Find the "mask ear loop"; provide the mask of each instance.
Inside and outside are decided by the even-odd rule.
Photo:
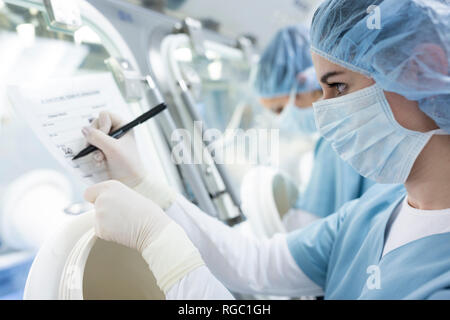
[[[450,135],[449,132],[448,134],[445,130],[438,128],[440,129],[436,129],[428,132],[428,134],[435,135]]]
[[[285,118],[290,116],[290,108],[295,107],[295,103],[297,92],[295,84],[291,89],[289,94],[289,98],[281,113],[275,116],[275,122],[277,127],[279,128],[282,126],[282,122],[286,119]]]
[[[278,127],[282,126],[279,123],[283,121],[285,117],[289,117],[290,110],[289,109],[293,107],[295,107],[296,96],[297,94],[296,86],[294,85],[292,89],[290,90],[289,97],[288,101],[284,107],[281,113],[276,116],[277,125]]]
[[[290,91],[289,96],[289,97],[288,101],[283,110],[283,112],[290,106],[295,106],[296,99],[297,93],[297,87],[294,85]]]

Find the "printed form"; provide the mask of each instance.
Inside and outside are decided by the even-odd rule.
[[[93,159],[93,153],[85,157],[72,161],[73,156],[87,146],[86,141],[81,132],[82,128],[89,125],[98,115],[102,111],[109,111],[117,114],[126,119],[131,119],[132,117],[129,107],[123,98],[111,74],[107,73],[92,74],[77,76],[71,78],[46,81],[45,84],[32,84],[10,85],[7,89],[10,100],[13,106],[33,130],[40,140],[61,163],[66,168],[80,177],[88,184],[92,184],[109,179],[108,172],[105,164],[98,166]]]

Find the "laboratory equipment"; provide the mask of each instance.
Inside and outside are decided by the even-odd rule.
[[[210,153],[206,153],[206,162],[201,164],[174,164],[171,157],[171,133],[178,128],[194,130],[193,120],[202,120],[210,127],[248,129],[262,118],[250,92],[251,63],[254,56],[249,41],[229,39],[209,30],[204,30],[192,19],[182,21],[118,0],[100,0],[78,1],[78,7],[69,7],[80,12],[81,26],[74,27],[55,22],[44,1],[7,0],[0,10],[0,38],[5,47],[2,51],[8,64],[1,70],[0,85],[0,99],[7,106],[5,90],[7,84],[25,80],[37,82],[58,77],[69,78],[78,75],[105,72],[111,72],[121,93],[135,116],[145,111],[148,106],[156,105],[165,101],[169,108],[158,117],[135,129],[139,150],[148,165],[173,187],[206,212],[232,225],[242,221],[238,188],[243,175],[252,166],[247,164],[235,167],[214,162]],[[80,298],[79,292],[74,295],[61,289],[64,294],[59,295],[60,284],[70,277],[72,261],[96,261],[80,259],[87,255],[94,260],[98,253],[94,239],[86,237],[87,227],[77,230],[76,224],[83,216],[71,215],[64,228],[56,228],[56,237],[50,238],[41,246],[29,275],[25,298]],[[11,155],[7,165],[1,168],[1,185],[7,185],[14,179],[32,169],[51,168],[66,174],[26,127],[22,126],[17,116],[11,110],[8,116],[12,124],[9,128],[2,124],[2,130],[7,129],[8,135],[1,137],[10,142],[2,145]],[[84,188],[71,176],[67,176],[73,187],[73,199],[61,212],[83,213],[82,194]],[[113,246],[104,251],[111,255],[103,258],[108,259],[120,249]],[[73,236],[62,237],[60,231],[73,229]],[[203,151],[206,145],[205,141],[196,140],[195,145]],[[56,257],[49,255],[56,248],[61,248],[61,254]],[[31,144],[22,151],[19,141]],[[223,118],[215,117],[216,111],[222,111]],[[78,243],[81,237],[90,245]],[[21,127],[18,133],[14,127]],[[35,291],[40,286],[41,292]]]
[[[4,226],[15,226],[2,233],[5,238],[0,255],[2,261],[8,261],[9,265],[2,265],[2,270],[15,270],[11,281],[27,275],[30,266],[26,264],[26,259],[6,259],[7,255],[27,253],[31,250],[31,257],[36,256],[28,277],[29,288],[37,288],[32,284],[38,281],[59,284],[64,279],[70,276],[70,268],[56,274],[51,267],[40,268],[41,262],[45,265],[72,263],[68,255],[56,256],[46,256],[47,249],[60,245],[67,249],[63,252],[84,251],[75,245],[87,229],[70,241],[71,222],[85,215],[88,207],[84,205],[82,196],[85,187],[63,169],[36,138],[30,128],[26,127],[10,105],[6,95],[6,85],[19,83],[26,79],[30,82],[43,83],[48,79],[63,78],[67,79],[84,74],[94,74],[112,72],[109,62],[116,59],[124,70],[133,70],[138,74],[147,74],[141,71],[132,52],[119,34],[103,15],[86,1],[77,1],[73,2],[80,11],[82,25],[77,28],[66,28],[60,24],[52,24],[48,10],[43,1],[20,1],[10,0],[0,10],[0,36],[4,63],[0,73],[0,95],[1,105],[6,107],[6,113],[2,112],[2,132],[1,139],[2,165],[0,169],[0,190],[2,196],[10,194],[6,209],[0,212]],[[153,119],[135,129],[139,150],[147,165],[157,172],[179,192],[184,192],[179,173],[170,160],[170,150],[165,143],[159,128]],[[35,183],[27,183],[24,192],[7,193],[8,187],[13,187],[12,182],[25,179],[30,171],[43,169],[52,170],[66,183],[62,185],[48,175],[44,188],[37,188]],[[152,90],[149,86],[151,78],[128,90],[137,89],[126,95],[121,91],[132,113],[137,116],[143,113],[150,104],[145,93]],[[36,219],[42,218],[42,224],[48,223],[47,217],[52,216],[66,221],[51,228],[30,233],[27,229],[25,215]],[[52,203],[58,207],[51,210],[54,206],[37,205],[39,201],[35,195],[48,190],[56,197]],[[42,298],[51,296],[53,292],[49,286],[41,286],[38,295],[33,295],[33,289],[26,290],[24,298]],[[102,251],[106,260],[119,253],[120,248],[115,247]],[[13,292],[1,292],[6,297],[20,297],[21,289],[16,286]],[[57,238],[62,230],[67,230],[66,235]],[[99,250],[95,251],[90,257],[97,257]],[[7,283],[3,278],[7,271],[2,273],[2,283]],[[121,88],[120,79],[116,79],[118,87]],[[95,287],[95,281],[88,281]],[[78,228],[73,224],[73,231]],[[36,247],[40,248],[36,255]],[[108,271],[103,269],[105,276]],[[15,237],[15,242],[9,241]],[[22,203],[17,205],[19,199]]]

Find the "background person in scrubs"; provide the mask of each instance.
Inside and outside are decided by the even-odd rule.
[[[137,175],[130,153],[123,153],[122,142],[109,137],[104,133],[120,124],[108,115],[102,115],[103,129],[86,129],[87,140],[100,148],[111,167],[120,163],[120,177],[139,184],[126,186],[118,181],[107,181],[86,189],[86,199],[95,204],[96,233],[99,237],[134,248],[141,252],[168,299],[226,299],[232,297],[228,290],[236,292],[295,296],[324,294],[326,299],[450,299],[450,12],[447,0],[376,0],[384,24],[379,28],[369,28],[367,9],[374,1],[329,0],[322,3],[314,17],[311,30],[314,65],[324,91],[324,100],[313,104],[319,132],[329,141],[340,156],[362,174],[378,182],[360,198],[347,203],[335,213],[289,235],[279,234],[268,240],[249,239],[204,213],[165,184],[157,181],[151,173],[146,176]]]
[[[317,132],[312,104],[322,97],[322,91],[316,77],[312,63],[310,49],[309,33],[307,29],[299,25],[282,28],[275,36],[262,54],[258,64],[254,85],[262,105],[277,114],[280,128],[290,134],[298,133],[306,135],[311,135]],[[314,152],[314,163],[310,179],[304,191],[298,198],[293,208],[283,217],[283,221],[288,231],[303,227],[314,219],[325,217],[335,212],[345,203],[359,197],[374,184],[373,180],[367,179],[362,176],[336,154],[330,143],[320,137],[316,144]],[[253,197],[260,197],[256,193]]]

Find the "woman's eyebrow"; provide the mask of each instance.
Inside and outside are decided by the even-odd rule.
[[[327,73],[321,77],[320,81],[325,84],[328,84],[328,78],[338,75],[345,73],[341,71],[332,71]]]

